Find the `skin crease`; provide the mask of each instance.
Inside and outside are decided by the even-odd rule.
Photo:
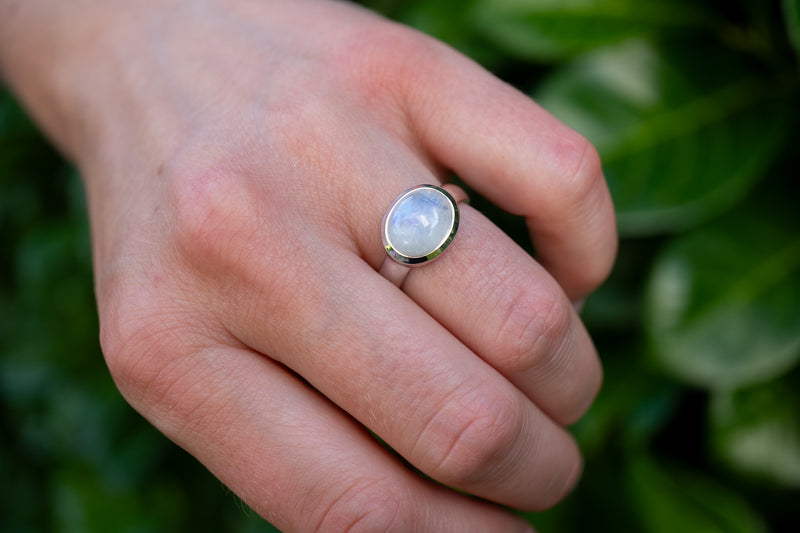
[[[496,504],[527,510],[548,508],[566,495],[578,479],[582,463],[576,445],[563,426],[577,420],[590,405],[602,381],[597,354],[571,304],[598,286],[609,272],[617,249],[613,211],[594,148],[521,94],[440,43],[347,3],[322,0],[212,1],[0,0],[0,73],[51,139],[81,168],[88,192],[102,348],[112,375],[125,398],[154,425],[197,458],[256,511],[283,531],[524,531],[529,526]],[[455,170],[471,187],[509,211],[526,216],[539,255],[535,262],[476,210],[464,205],[459,234],[442,258],[410,273],[401,291],[376,273],[384,258],[378,229],[384,210],[398,193],[418,183],[440,183],[447,170]],[[411,463],[442,485],[419,478],[373,440],[366,426]]]

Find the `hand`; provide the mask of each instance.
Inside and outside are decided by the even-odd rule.
[[[617,251],[613,212],[596,153],[588,143],[523,96],[460,55],[433,40],[347,4],[320,0],[114,3],[89,1],[61,4],[4,1],[6,22],[0,24],[0,64],[12,86],[56,142],[77,161],[85,176],[91,215],[102,346],[114,378],[126,399],[165,434],[195,456],[260,514],[285,531],[522,531],[527,525],[506,511],[445,487],[451,486],[487,500],[520,509],[539,509],[557,503],[577,481],[581,465],[577,446],[563,427],[583,415],[600,387],[601,372],[596,353],[570,301],[582,298],[606,277]],[[536,262],[477,211],[464,205],[460,230],[451,248],[436,262],[411,272],[400,290],[376,273],[384,259],[378,227],[385,208],[398,193],[416,184],[443,182],[451,168],[474,189],[507,210],[527,217],[538,255]],[[371,430],[411,464],[443,485],[419,478],[363,429]]]

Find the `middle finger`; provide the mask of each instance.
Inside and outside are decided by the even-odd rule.
[[[292,280],[266,282],[252,277],[237,293],[223,320],[229,330],[244,342],[291,368],[336,404],[362,422],[419,469],[435,479],[493,501],[525,509],[539,509],[553,504],[572,487],[580,469],[580,457],[573,439],[512,384],[352,252],[317,247],[313,250],[327,261],[306,261]]]

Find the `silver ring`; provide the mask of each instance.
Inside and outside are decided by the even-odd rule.
[[[458,203],[467,199],[466,195],[460,187],[450,184],[441,187],[430,185],[419,185],[400,194],[391,204],[384,215],[381,226],[382,241],[387,257],[379,272],[398,286],[402,285],[410,267],[419,267],[439,257],[453,241],[459,226],[459,212]]]

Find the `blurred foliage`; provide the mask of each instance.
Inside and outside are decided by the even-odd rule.
[[[539,531],[748,532],[800,530],[800,157],[794,137],[800,126],[800,0],[366,0],[361,3],[448,42],[527,93],[598,146],[616,205],[622,242],[618,263],[609,281],[586,304],[583,315],[604,361],[607,382],[592,410],[573,428],[586,456],[584,479],[576,491],[554,510],[529,515]],[[91,281],[88,234],[81,188],[76,173],[55,154],[8,96],[0,98],[0,240],[5,260],[0,265],[0,471],[5,481],[0,498],[0,531],[9,532],[270,531],[199,465],[156,432],[123,403],[100,362]],[[527,248],[524,224],[477,198],[474,202]]]

